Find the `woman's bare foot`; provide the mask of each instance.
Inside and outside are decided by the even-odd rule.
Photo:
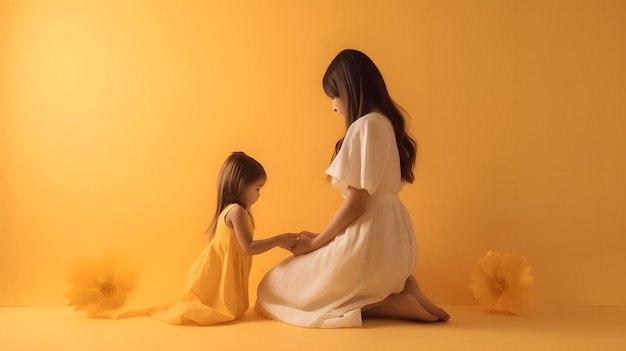
[[[389,296],[384,300],[377,303],[366,306],[362,309],[362,312],[365,317],[382,318],[406,319],[424,322],[435,322],[439,320],[439,317],[430,313],[425,309],[422,306],[413,295],[409,293],[402,292],[397,294],[393,294]]]
[[[428,299],[422,291],[413,275],[406,280],[404,289],[402,293],[407,293],[413,295],[423,308],[431,314],[437,316],[440,321],[449,321],[450,316],[445,310],[438,306]]]

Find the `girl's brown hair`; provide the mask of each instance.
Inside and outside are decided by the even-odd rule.
[[[219,172],[217,186],[217,203],[215,212],[206,233],[211,240],[215,233],[219,217],[222,211],[229,205],[235,203],[247,209],[248,205],[243,201],[242,195],[246,187],[263,178],[267,177],[266,173],[262,165],[258,161],[242,152],[233,152],[224,162]]]
[[[389,119],[393,125],[400,158],[402,181],[410,183],[414,181],[413,169],[415,161],[417,146],[415,140],[408,135],[405,119],[400,107],[392,100],[388,92],[383,78],[379,70],[370,58],[362,52],[351,49],[347,49],[340,52],[332,61],[327,69],[322,81],[323,88],[326,95],[331,98],[339,98],[343,103],[346,109],[343,113],[347,129],[352,123],[364,115],[377,110]],[[332,158],[334,159],[342,144],[343,137],[336,144]]]

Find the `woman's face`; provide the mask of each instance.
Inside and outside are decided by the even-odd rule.
[[[334,97],[332,98],[331,99],[331,103],[332,109],[334,112],[338,112],[343,115],[344,111],[344,104],[342,100],[338,97]]]

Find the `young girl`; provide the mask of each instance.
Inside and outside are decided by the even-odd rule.
[[[288,250],[297,242],[298,234],[283,234],[261,240],[253,240],[254,223],[249,212],[250,208],[259,198],[260,191],[266,180],[266,173],[261,164],[243,152],[234,152],[225,160],[218,177],[217,204],[215,213],[208,229],[209,243],[193,263],[189,271],[186,287],[182,297],[172,304],[160,307],[150,312],[151,316],[166,322],[174,324],[209,325],[240,319],[249,306],[248,293],[248,282],[251,265],[251,255],[260,254],[277,246]]]

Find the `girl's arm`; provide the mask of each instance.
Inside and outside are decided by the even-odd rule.
[[[291,234],[283,234],[265,239],[257,240],[253,240],[253,231],[248,222],[248,213],[243,207],[236,205],[226,214],[225,219],[227,225],[232,225],[239,243],[244,252],[248,255],[254,255],[262,253],[271,249],[277,246],[287,249],[291,248],[296,242],[297,235]]]
[[[370,194],[364,189],[359,189],[349,186],[345,199],[327,226],[316,236],[310,238],[305,234],[301,237],[297,244],[292,248],[292,252],[295,256],[307,253],[316,250],[332,240],[350,224],[364,213]]]

